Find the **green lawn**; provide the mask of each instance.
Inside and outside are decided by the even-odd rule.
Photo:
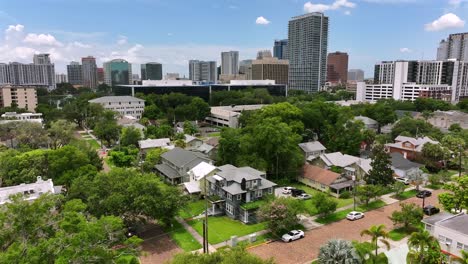
[[[185,251],[191,251],[199,249],[202,247],[200,243],[178,222],[175,219],[172,223],[172,226],[168,226],[164,228],[164,231],[168,233],[178,246],[184,250]]]
[[[191,218],[195,216],[200,215],[205,209],[205,201],[203,200],[198,200],[196,201],[192,201],[188,203],[187,207],[179,212],[179,216],[184,219]]]
[[[101,148],[100,144],[94,139],[87,139],[89,140],[85,140],[96,150],[97,150]]]
[[[412,190],[406,191],[401,194],[397,197],[394,195],[392,197],[399,200],[405,200],[410,198],[415,197],[418,192],[418,191],[414,189]]]
[[[208,224],[208,239],[210,244],[214,245],[228,240],[235,235],[239,237],[266,229],[266,223],[264,222],[255,224],[247,225],[237,220],[234,220],[226,216],[221,217],[209,217]],[[198,219],[187,222],[201,235],[202,235],[203,224],[202,219]]]
[[[350,212],[354,210],[352,209],[348,209],[342,211],[336,212],[327,216],[317,218],[316,222],[323,224],[327,224],[341,220],[346,218],[346,215]],[[370,202],[368,206],[362,205],[356,207],[356,211],[359,211],[364,212],[376,209],[382,207],[386,205],[383,201],[379,200],[375,200],[377,201]]]
[[[418,231],[418,228],[411,227],[408,229],[406,229],[402,227],[398,228],[396,228],[392,230],[388,233],[390,239],[391,239],[394,241],[399,241],[406,237],[407,236],[411,235],[414,232]]]
[[[320,191],[312,188],[301,183],[291,183],[289,186],[304,190],[307,193],[313,197],[317,194],[322,192]],[[305,207],[307,213],[312,216],[317,214],[317,209],[312,205],[312,201],[310,199],[304,201]],[[352,198],[346,199],[339,199],[332,196],[331,196],[334,200],[338,202],[337,207],[338,208],[340,208],[354,203]]]
[[[442,184],[428,184],[430,185],[426,185],[425,187],[433,190],[437,190],[442,189],[444,185]]]

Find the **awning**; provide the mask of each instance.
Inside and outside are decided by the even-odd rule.
[[[199,186],[199,182],[186,182],[185,184],[184,182],[185,189],[186,189],[188,193],[192,194],[196,193],[200,193],[201,191]]]
[[[328,187],[332,188],[336,190],[339,190],[353,186],[353,181],[351,180],[349,181],[347,181],[333,184]]]

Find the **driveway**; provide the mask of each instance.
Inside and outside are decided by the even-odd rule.
[[[305,238],[291,243],[284,243],[279,241],[249,249],[249,251],[263,258],[267,259],[273,257],[277,263],[293,264],[300,263],[308,263],[317,258],[320,246],[324,244],[331,239],[339,239],[363,241],[369,240],[369,237],[360,237],[360,231],[367,229],[373,225],[384,224],[389,232],[393,227],[392,221],[388,218],[392,213],[400,208],[399,203],[395,203],[366,213],[365,218],[352,222],[346,220],[342,220],[331,224],[318,227],[312,230],[306,231]],[[443,191],[433,191],[432,197],[426,198],[426,205],[430,204],[437,205],[437,195]],[[404,201],[406,203],[415,203],[422,206],[422,199],[415,197]]]

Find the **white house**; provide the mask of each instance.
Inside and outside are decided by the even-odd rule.
[[[131,96],[106,96],[98,98],[87,101],[90,103],[94,103],[101,104],[105,108],[117,112],[122,116],[132,116],[140,120],[144,111],[145,104],[145,100],[141,99]]]
[[[3,114],[2,113],[0,123],[5,123],[17,121],[22,122],[34,122],[38,123],[42,125],[43,123],[42,113],[21,113],[11,112],[7,112]]]
[[[206,177],[215,175],[218,171],[217,167],[207,162],[203,161],[188,171],[189,178],[189,182],[184,183],[184,186],[186,190],[189,194],[202,193],[204,193],[204,189],[206,182],[205,184],[205,179]]]
[[[323,154],[325,154],[326,148],[326,147],[322,145],[319,141],[314,141],[310,142],[300,143],[299,146],[302,150],[304,153],[305,160],[311,160]]]
[[[139,140],[138,143],[139,147],[141,152],[145,153],[150,150],[152,149],[159,148],[164,148],[169,150],[174,148],[174,147],[172,144],[171,146],[171,142],[169,138],[162,138],[158,139],[153,139]]]
[[[10,196],[18,194],[24,194],[24,200],[34,200],[38,198],[43,194],[48,193],[54,194],[60,192],[56,185],[55,189],[51,178],[45,181],[39,175],[35,183],[26,184],[24,183],[19,185],[0,188],[0,205],[10,202]]]

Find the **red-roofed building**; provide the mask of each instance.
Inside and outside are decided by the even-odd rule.
[[[330,195],[331,194],[338,197],[342,193],[345,191],[351,191],[353,186],[353,180],[349,179],[343,175],[336,173],[330,170],[324,169],[314,165],[304,164],[302,174],[298,178],[298,180],[308,186],[321,191],[326,192],[330,191]]]

